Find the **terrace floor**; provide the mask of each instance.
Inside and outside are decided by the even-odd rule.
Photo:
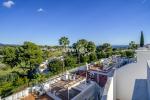
[[[36,98],[33,94],[29,94],[27,97],[20,99],[23,100],[55,100],[46,95],[41,96],[38,98]]]
[[[51,89],[50,90],[52,93],[55,92],[57,96],[63,100],[67,100],[68,98],[68,87],[69,87],[85,79],[86,78],[78,75],[77,75],[75,80],[70,80],[66,81],[60,80],[55,83],[50,85]],[[69,92],[69,97],[70,99],[74,97],[81,92],[79,91],[74,89],[70,89]]]
[[[121,68],[117,69],[116,74],[117,74],[116,77],[117,81],[116,79],[116,95],[118,100],[148,100],[147,91],[147,86],[146,82],[147,76],[147,60],[150,59],[150,51],[137,51],[137,63],[133,63],[126,65]]]

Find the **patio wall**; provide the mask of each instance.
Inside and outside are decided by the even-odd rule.
[[[147,63],[147,83],[148,93],[148,97],[150,100],[150,59]]]
[[[104,93],[103,91],[102,99],[100,100],[116,100],[116,72],[115,70],[113,77],[108,77],[107,83],[106,84],[104,88]]]
[[[30,91],[30,88],[27,88],[19,92],[9,96],[5,98],[0,99],[1,100],[19,100],[24,97],[28,96]]]
[[[89,88],[88,86],[85,90],[81,91],[82,92],[78,94],[78,95],[71,99],[72,100],[100,100],[100,88],[95,82],[91,82],[89,86]]]

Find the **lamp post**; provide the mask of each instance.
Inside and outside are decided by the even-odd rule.
[[[69,100],[69,84],[68,86],[68,100]]]
[[[88,63],[86,63],[86,82],[87,84],[88,77],[88,73],[89,67]]]
[[[62,64],[63,62],[62,71],[62,76],[64,72],[64,58],[61,58]]]

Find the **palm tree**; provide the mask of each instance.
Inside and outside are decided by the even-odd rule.
[[[87,50],[88,41],[84,39],[80,39],[82,40],[78,40],[77,43],[75,43],[73,44],[74,50],[75,48],[78,54],[79,64],[80,62],[80,54],[84,54],[88,51]]]
[[[96,46],[94,42],[90,41],[89,40],[87,47],[87,49],[88,53],[92,53],[96,51]]]
[[[66,53],[66,49],[70,42],[68,38],[64,36],[65,37],[61,37],[59,40],[59,45],[60,43],[61,47],[62,45],[65,50]]]
[[[80,39],[82,40],[78,40],[76,45],[77,49],[80,53],[84,54],[88,51],[87,50],[88,41],[84,39]]]
[[[65,37],[61,37],[59,40],[59,43],[62,47],[63,46],[64,51],[65,49],[65,54],[67,50],[66,49],[70,42],[68,38],[64,36]],[[62,73],[64,72],[64,59],[62,59],[63,64]],[[64,58],[64,54],[63,52],[63,56]]]

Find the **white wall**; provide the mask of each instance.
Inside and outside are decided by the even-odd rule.
[[[150,100],[150,59],[147,63],[147,83],[148,93],[148,97]]]
[[[92,81],[88,87],[87,87],[76,96],[70,100],[99,100],[100,98],[101,97],[97,94],[100,94],[100,87],[96,84],[98,83],[93,82]]]
[[[20,100],[20,99],[29,95],[30,88],[26,88],[26,89],[14,94],[2,99],[3,100]],[[1,100],[1,99],[0,98],[0,100]]]
[[[105,85],[103,93],[102,98],[101,100],[116,100],[116,72],[115,70],[113,77],[108,77],[108,79],[106,85]]]
[[[113,82],[113,89],[114,95],[113,93],[114,97],[114,100],[116,100],[116,71],[115,70],[114,75],[113,79],[114,77]]]
[[[111,77],[111,81],[110,85],[107,96],[107,100],[116,100],[116,75],[115,72],[113,77]]]

